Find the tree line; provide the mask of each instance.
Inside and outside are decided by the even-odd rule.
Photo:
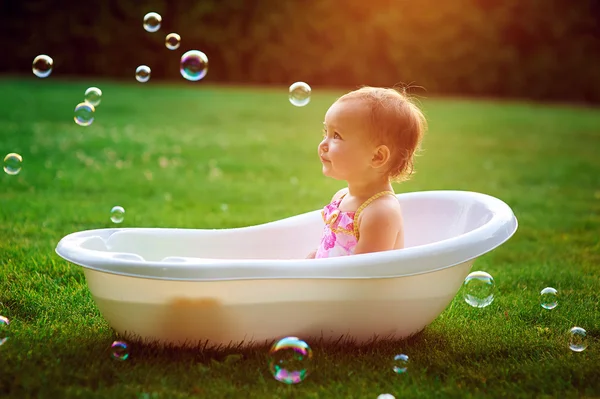
[[[305,81],[314,86],[356,87],[363,84],[389,86],[404,84],[425,88],[427,94],[476,95],[600,103],[600,2],[593,0],[227,0],[177,1],[63,0],[0,1],[0,73],[29,73],[34,56],[48,53],[54,60],[54,75],[98,76],[105,78],[133,79],[136,67],[143,64],[151,67],[153,80],[183,80],[179,73],[179,59],[186,50],[195,49],[205,52],[210,60],[206,82],[266,84],[290,84],[296,81]],[[162,15],[162,25],[157,33],[146,32],[142,26],[143,16],[151,10]],[[164,46],[165,36],[172,31],[181,35],[181,46],[172,52]]]

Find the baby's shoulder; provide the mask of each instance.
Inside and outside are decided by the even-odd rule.
[[[387,195],[374,200],[370,205],[366,206],[360,215],[360,219],[366,219],[383,220],[390,219],[402,222],[402,213],[400,203],[395,196]]]
[[[332,202],[340,198],[345,194],[347,193],[348,188],[346,187],[337,191],[333,196],[331,200],[331,202]]]

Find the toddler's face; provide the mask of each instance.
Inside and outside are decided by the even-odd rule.
[[[322,161],[324,175],[340,180],[350,180],[358,178],[369,170],[368,166],[372,156],[373,145],[368,140],[371,128],[369,122],[369,110],[360,100],[352,99],[334,103],[326,113],[324,125],[323,138],[318,147],[318,152]]]

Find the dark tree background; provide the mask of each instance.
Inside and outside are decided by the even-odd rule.
[[[208,82],[267,84],[289,84],[300,79],[314,86],[355,86],[364,84],[390,86],[401,83],[424,87],[428,94],[478,95],[567,101],[600,102],[600,0],[198,0],[194,1],[174,0],[0,0],[0,73],[31,73],[31,64],[37,54],[47,54],[54,58],[53,76],[91,76],[132,79],[137,65],[146,64],[152,68],[152,80],[183,80],[179,73],[179,58],[187,49],[203,50],[209,58]],[[143,16],[152,10],[163,16],[162,28],[157,33],[147,33],[142,26]],[[165,35],[171,32],[180,33],[183,45],[174,52],[164,47]]]

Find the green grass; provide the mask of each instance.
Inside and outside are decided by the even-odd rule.
[[[321,208],[344,183],[323,177],[316,152],[323,116],[329,104],[341,93],[315,89],[310,105],[300,109],[288,104],[286,89],[219,88],[198,84],[171,86],[154,83],[66,82],[51,78],[42,80],[0,79],[0,153],[17,152],[23,156],[23,170],[16,176],[0,174],[0,313],[10,319],[9,339],[0,349],[0,396],[4,398],[48,397],[115,398],[374,398],[385,392],[400,398],[458,397],[600,397],[600,152],[600,110],[553,105],[446,99],[421,99],[431,125],[412,181],[396,186],[397,192],[443,189],[473,190],[490,194],[508,202],[519,219],[520,229],[509,242],[477,260],[473,268],[493,274],[498,296],[489,307],[475,310],[462,301],[461,291],[446,310],[422,333],[403,341],[377,341],[360,348],[343,341],[339,343],[309,342],[315,354],[310,376],[301,384],[289,387],[273,379],[267,368],[268,348],[174,349],[132,344],[130,360],[122,362],[111,360],[108,349],[116,336],[99,313],[89,293],[81,268],[67,263],[53,253],[58,240],[68,233],[86,229],[112,227],[108,213],[115,204],[127,209],[123,227],[226,228],[258,224]],[[103,99],[90,128],[73,123],[73,110],[91,84],[103,89]],[[583,353],[568,350],[566,331],[576,325],[587,329],[589,346]],[[559,289],[559,306],[550,312],[539,307],[539,291],[548,285]],[[409,373],[395,376],[390,361],[397,352],[410,355]]]

